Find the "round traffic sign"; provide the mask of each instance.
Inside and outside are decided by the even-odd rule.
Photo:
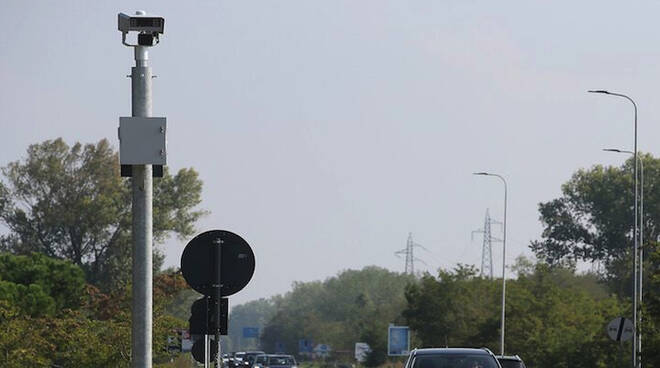
[[[626,341],[632,338],[634,331],[634,327],[632,321],[628,319],[621,317],[614,318],[608,325],[607,330],[608,336],[615,341]]]
[[[255,259],[254,254],[248,243],[238,235],[226,230],[213,230],[199,234],[186,245],[181,258],[181,271],[186,282],[195,290],[204,295],[214,297],[217,273],[217,267],[215,257],[216,248],[220,246],[220,264],[221,296],[228,296],[234,294],[244,288],[253,276],[255,265]]]

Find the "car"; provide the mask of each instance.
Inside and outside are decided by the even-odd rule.
[[[266,368],[297,368],[297,363],[295,359],[292,355],[275,354],[267,355],[266,363],[261,367]]]
[[[496,357],[502,367],[503,368],[527,368],[521,358],[517,355],[509,356],[504,356],[498,355]]]
[[[243,357],[243,361],[244,367],[253,367],[255,362],[255,358],[258,356],[266,353],[262,351],[246,351]]]
[[[244,359],[246,353],[244,352],[234,352],[231,357],[230,360],[230,367],[235,368],[242,368],[245,366]]]
[[[404,368],[502,368],[491,351],[485,348],[423,348],[421,349],[414,349],[410,352]]]
[[[254,360],[253,366],[251,367],[256,368],[262,368],[267,364],[268,354],[260,354],[262,355],[257,355]]]

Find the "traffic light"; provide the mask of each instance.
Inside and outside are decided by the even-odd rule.
[[[194,359],[200,363],[204,363],[205,347],[205,342],[204,335],[215,335],[216,331],[216,322],[219,317],[219,323],[220,335],[227,335],[228,315],[228,298],[220,298],[220,316],[216,314],[217,298],[203,297],[194,302],[191,307],[191,316],[189,319],[189,331],[195,341],[191,351]],[[211,340],[209,361],[214,361],[217,354],[217,341]]]
[[[189,319],[189,331],[191,335],[211,335],[215,334],[215,330],[216,320],[218,317],[215,312],[216,308],[216,298],[202,297],[194,302],[191,308],[191,316]],[[228,325],[228,298],[220,298],[220,314],[219,319],[220,335],[227,335]]]

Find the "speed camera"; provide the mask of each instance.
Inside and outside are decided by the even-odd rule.
[[[128,15],[124,13],[118,13],[118,30],[125,33],[133,31],[142,33],[159,34],[164,34],[164,18],[159,16],[143,14]]]
[[[128,15],[124,13],[118,13],[118,30],[122,32],[122,42],[128,46],[136,46],[126,43],[126,37],[129,32],[137,32],[137,45],[142,46],[153,46],[159,42],[159,35],[164,33],[164,18],[159,16],[152,15],[148,15],[143,11],[139,11],[134,15]]]

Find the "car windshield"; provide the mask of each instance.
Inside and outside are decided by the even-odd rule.
[[[271,366],[288,365],[286,366],[295,365],[295,363],[291,357],[269,357],[268,361],[268,365]]]
[[[413,368],[499,368],[493,357],[481,354],[443,354],[441,355],[427,355],[417,356],[413,364]]]
[[[503,368],[525,368],[524,364],[522,362],[513,360],[499,360],[499,362],[502,367]]]

